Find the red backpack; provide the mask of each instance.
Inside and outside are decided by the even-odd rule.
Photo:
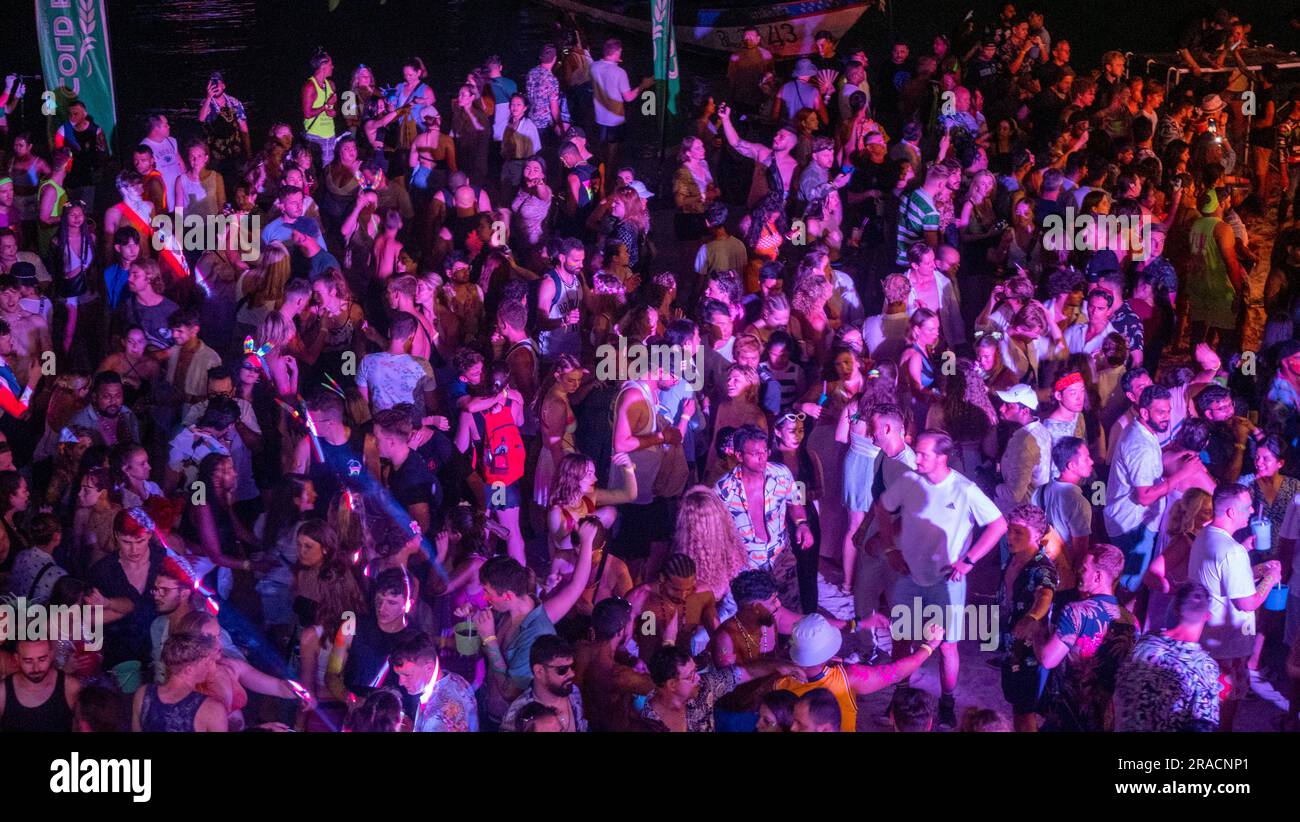
[[[508,485],[522,479],[525,469],[525,449],[519,429],[515,422],[510,403],[506,402],[497,412],[482,412],[479,416],[479,426],[483,452],[481,468],[485,480],[489,485],[499,483]]]

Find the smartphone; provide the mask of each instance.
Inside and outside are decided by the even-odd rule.
[[[855,171],[855,167],[850,163],[845,163],[847,164],[842,165],[840,170],[842,174],[851,174]]]
[[[1207,129],[1212,133],[1217,133],[1218,131],[1217,120],[1212,117],[1207,121]]]

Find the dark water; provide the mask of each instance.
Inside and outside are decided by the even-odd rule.
[[[141,117],[152,111],[194,117],[210,71],[225,71],[230,93],[247,103],[254,132],[261,132],[276,119],[296,120],[298,90],[307,73],[307,61],[319,45],[330,51],[336,62],[335,80],[345,89],[358,62],[371,65],[381,86],[400,80],[400,62],[409,55],[422,56],[430,71],[430,80],[444,112],[451,95],[469,70],[495,51],[505,59],[507,75],[522,80],[557,19],[556,11],[532,0],[342,0],[329,12],[329,0],[108,0],[109,25],[122,140],[133,140],[141,134]],[[1034,4],[1046,10],[1050,34],[1071,38],[1076,68],[1091,66],[1103,50],[1151,51],[1172,49],[1183,21],[1198,4],[1179,2],[1119,0],[1045,0]],[[849,39],[882,50],[893,32],[924,49],[935,31],[953,29],[969,7],[987,15],[1001,6],[997,0],[890,0],[888,14],[868,11]],[[33,13],[29,2],[6,0],[0,16],[0,72],[39,73]],[[1229,5],[1255,24],[1255,40],[1296,49],[1296,37],[1284,26],[1295,0],[1236,0]],[[720,74],[724,63],[717,55],[682,53],[683,90]],[[649,43],[646,35],[621,34],[626,43],[625,62],[633,81],[649,70]],[[592,43],[612,33],[586,23]],[[40,119],[32,109],[27,124],[39,127]]]

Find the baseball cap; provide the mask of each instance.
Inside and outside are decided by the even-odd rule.
[[[805,616],[796,623],[792,631],[789,649],[791,661],[802,667],[815,667],[823,664],[832,658],[840,649],[842,642],[842,635],[822,615],[814,613]]]
[[[1007,389],[995,392],[998,397],[1005,402],[1023,405],[1033,410],[1037,410],[1039,402],[1036,392],[1029,385],[1021,383],[1014,385]]]
[[[1104,275],[1116,272],[1121,270],[1117,255],[1109,249],[1102,249],[1094,254],[1088,261],[1085,268],[1085,274],[1090,282],[1095,282]]]
[[[648,190],[644,183],[638,180],[633,180],[628,187],[634,190],[642,200],[647,200],[655,196],[653,193]]]

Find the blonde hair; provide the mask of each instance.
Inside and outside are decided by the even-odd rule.
[[[130,266],[133,268],[138,268],[144,272],[149,286],[152,291],[159,295],[163,294],[166,288],[163,274],[157,261],[150,259],[138,259]]]
[[[910,280],[901,274],[891,274],[886,277],[883,286],[886,304],[906,303],[912,287]]]
[[[742,390],[739,399],[746,399],[752,402],[757,402],[757,394],[759,383],[759,376],[757,371],[751,366],[734,363],[727,370],[728,379],[733,373],[743,378],[746,384]]]
[[[278,307],[284,302],[285,286],[291,276],[290,255],[283,242],[274,241],[263,249],[256,268],[251,272],[258,303]]]
[[[812,313],[823,305],[830,298],[832,289],[831,284],[822,273],[818,272],[810,276],[803,277],[796,285],[791,301],[792,308],[806,315]]]
[[[782,311],[789,312],[790,308],[790,302],[782,292],[769,295],[763,299],[761,314],[762,318],[766,319],[771,317],[774,314]]]
[[[1166,521],[1166,534],[1171,537],[1180,536],[1194,536],[1205,526],[1205,519],[1201,513],[1212,504],[1212,495],[1200,488],[1192,488],[1170,506]]]
[[[272,311],[262,320],[257,329],[256,339],[259,347],[270,342],[277,350],[294,338],[295,328],[277,311]]]
[[[689,556],[696,564],[698,585],[705,590],[717,591],[729,584],[732,579],[747,567],[748,557],[731,516],[722,500],[711,487],[700,485],[688,489],[680,501],[671,551]]]

